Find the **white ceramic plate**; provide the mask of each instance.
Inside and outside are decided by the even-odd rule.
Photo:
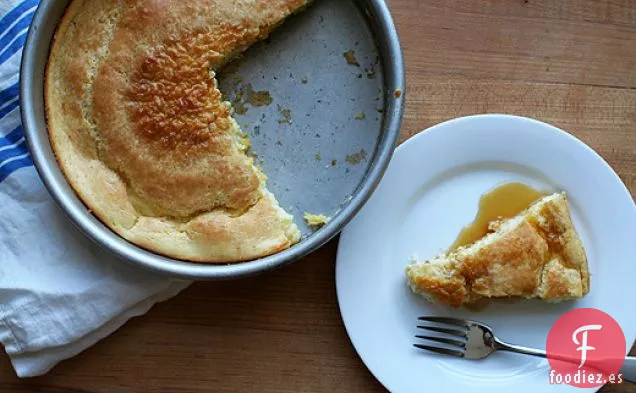
[[[632,301],[635,291],[633,283],[636,276],[636,204],[618,177],[601,157],[576,138],[552,126],[530,119],[504,115],[483,115],[462,118],[443,123],[424,131],[398,147],[382,181],[368,202],[343,232],[339,244],[336,273],[338,298],[343,319],[350,338],[363,361],[379,381],[392,392],[514,392],[582,391],[568,385],[549,385],[549,366],[546,360],[509,353],[496,353],[483,361],[471,361],[434,354],[413,348],[417,317],[421,315],[468,317],[491,325],[499,337],[510,342],[544,349],[548,331],[556,319],[568,310],[583,307],[598,308],[613,316],[623,328],[630,347],[636,336],[636,316]],[[516,180],[544,189],[567,191],[572,217],[586,249],[591,273],[591,291],[583,300],[555,304],[533,301],[497,304],[477,313],[431,304],[412,294],[406,285],[404,269],[413,253],[422,258],[430,258],[450,245],[462,227],[474,220],[479,198],[483,193],[502,182]]]

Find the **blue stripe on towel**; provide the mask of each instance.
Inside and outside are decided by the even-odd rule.
[[[11,159],[10,161],[5,161],[4,163],[0,163],[0,183],[6,179],[10,174],[19,169],[25,167],[33,165],[33,162],[28,154],[23,157]]]
[[[34,7],[38,6],[39,0],[25,0],[16,3],[15,7],[0,17],[0,66],[10,59],[23,48],[27,34],[27,30],[35,12]],[[24,167],[33,165],[24,136],[22,127],[19,125],[0,138],[0,183],[4,180],[13,172]],[[6,125],[16,123],[1,121],[9,114],[19,108],[19,83],[16,82],[0,91],[0,135],[6,131]],[[4,80],[11,80],[19,71],[17,65],[14,69],[9,70],[5,68],[2,76]]]

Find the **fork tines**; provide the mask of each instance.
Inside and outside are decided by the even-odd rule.
[[[419,339],[430,341],[444,345],[427,345],[418,343],[413,345],[418,348],[438,353],[460,357],[464,357],[468,329],[469,327],[466,320],[460,320],[452,318],[431,316],[418,317],[420,321],[437,324],[442,326],[428,325],[418,325],[417,328],[443,334],[441,335],[416,335],[415,337]]]

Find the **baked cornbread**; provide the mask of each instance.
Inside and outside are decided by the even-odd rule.
[[[155,252],[179,259],[203,262],[231,262],[248,260],[272,254],[289,247],[300,239],[300,233],[291,216],[282,209],[266,187],[266,178],[245,153],[250,144],[233,119],[230,104],[224,101],[217,87],[214,72],[257,41],[263,39],[288,16],[305,6],[310,0],[72,0],[57,30],[48,61],[45,86],[46,112],[51,143],[62,170],[76,192],[91,211],[111,229],[129,241]]]
[[[483,298],[519,297],[556,301],[582,297],[589,292],[589,276],[587,258],[581,241],[571,221],[567,199],[565,193],[556,193],[541,198],[515,217],[491,223],[492,232],[474,243],[436,257],[432,260],[412,263],[406,269],[409,285],[413,291],[422,295],[430,301],[448,304],[455,307],[473,303]]]

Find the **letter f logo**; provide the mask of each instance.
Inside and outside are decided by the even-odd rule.
[[[580,345],[577,349],[577,351],[581,351],[581,362],[578,368],[581,368],[585,364],[586,360],[586,354],[588,350],[595,350],[595,348],[587,345],[588,340],[588,330],[601,330],[602,325],[586,325],[582,326],[575,330],[572,336],[572,339],[575,344]],[[582,332],[582,338],[581,342],[577,339],[577,335]]]

